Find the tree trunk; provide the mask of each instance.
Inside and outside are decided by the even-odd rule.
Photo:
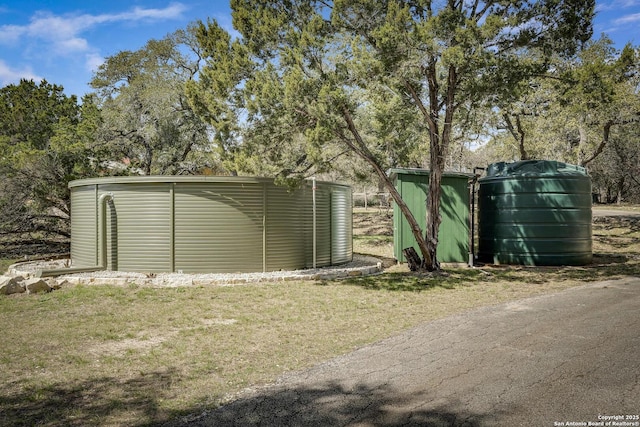
[[[407,260],[408,266],[411,271],[418,271],[421,267],[422,261],[413,247],[404,248],[402,252]]]
[[[579,162],[580,166],[585,167],[590,163],[596,159],[604,150],[605,146],[608,145],[611,128],[615,123],[611,119],[604,124],[603,129],[603,134],[601,142],[598,145],[596,149],[590,157],[583,159]]]
[[[622,203],[622,196],[624,188],[625,180],[624,176],[623,176],[618,180],[617,187],[616,204],[619,205]]]
[[[348,109],[344,108],[342,113],[350,133],[354,137],[355,143],[339,131],[338,136],[359,156],[372,166],[380,181],[389,192],[394,201],[398,206],[409,225],[423,257],[421,268],[425,268],[431,270],[434,264],[433,257],[434,252],[431,252],[420,227],[413,214],[393,184],[391,180],[383,169],[378,163],[374,155],[368,149],[356,127],[354,122]]]
[[[446,96],[443,103],[445,110],[441,136],[439,132],[438,119],[440,112],[437,100],[438,86],[435,66],[426,70],[429,83],[430,101],[430,113],[427,119],[430,129],[430,169],[429,192],[427,202],[427,219],[426,242],[430,257],[430,263],[425,267],[429,270],[439,270],[440,266],[437,257],[437,249],[439,228],[441,223],[440,206],[442,176],[445,168],[446,155],[451,139],[452,126],[455,107],[455,92],[457,85],[457,69],[451,65],[448,70]]]
[[[434,260],[432,256],[432,252],[424,236],[423,232],[411,211],[400,195],[391,181],[387,178],[388,183],[387,188],[405,218],[409,224],[413,235],[419,247],[423,259],[421,268],[425,268],[430,271],[433,271]]]
[[[424,236],[423,232],[413,214],[408,206],[404,201],[391,180],[384,171],[373,158],[363,157],[374,169],[379,178],[395,202],[410,226],[412,233],[417,243],[423,258],[421,268],[425,268],[430,271],[437,269],[434,265],[437,265],[432,255],[435,253],[435,249],[430,247]],[[438,186],[441,184],[438,181]],[[439,193],[438,198],[439,201]]]
[[[431,257],[431,262],[426,268],[432,271],[439,269],[439,264],[435,255],[437,252],[438,237],[439,227],[441,222],[440,209],[441,181],[442,181],[442,170],[438,168],[431,168],[430,172],[428,197],[426,202],[427,206],[427,219],[426,241],[428,250]]]
[[[526,151],[525,144],[525,137],[526,135],[522,126],[522,125],[519,113],[515,115],[516,121],[516,126],[515,128],[508,113],[504,113],[503,118],[505,121],[506,126],[512,136],[517,142],[520,155],[520,160],[528,160],[529,158],[528,152]]]

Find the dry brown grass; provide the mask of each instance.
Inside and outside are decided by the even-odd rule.
[[[597,219],[594,225],[594,266],[563,268],[491,267],[451,269],[437,275],[410,274],[404,266],[393,266],[386,274],[332,282],[287,282],[226,287],[201,287],[158,289],[135,287],[83,286],[71,287],[43,295],[24,295],[0,298],[0,323],[4,326],[0,356],[0,426],[34,425],[109,426],[151,425],[220,404],[247,386],[269,382],[285,371],[306,367],[430,320],[478,307],[577,286],[589,280],[640,274],[640,232],[638,219]],[[387,257],[391,256],[391,219],[375,210],[354,214],[355,244],[357,251]]]

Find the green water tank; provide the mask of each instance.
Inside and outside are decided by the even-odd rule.
[[[592,261],[592,242],[591,181],[584,168],[556,161],[529,160],[512,163],[494,163],[489,166],[486,177],[479,180],[478,201],[478,227],[479,243],[478,260],[485,263],[535,265],[585,265]]]

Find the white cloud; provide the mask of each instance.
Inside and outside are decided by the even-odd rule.
[[[612,1],[598,1],[595,8],[596,12],[615,10],[624,9],[639,6],[640,4],[640,0],[614,0]]]
[[[14,83],[18,83],[22,79],[33,80],[38,82],[42,80],[42,78],[33,73],[29,67],[20,70],[16,69],[13,69],[4,63],[4,61],[0,60],[0,86],[5,86]]]
[[[26,27],[19,26],[15,25],[4,25],[0,27],[0,44],[5,44],[7,45],[12,44],[18,41],[22,35],[26,33],[27,31]]]
[[[90,72],[95,72],[99,67],[101,65],[104,63],[104,58],[100,55],[95,53],[91,53],[86,55],[85,60],[85,69]]]
[[[87,40],[81,37],[82,33],[101,25],[122,22],[146,22],[181,18],[187,7],[179,3],[174,3],[165,8],[143,8],[137,7],[127,12],[112,14],[89,15],[91,14],[75,15],[69,14],[60,16],[47,12],[36,12],[32,17],[29,24],[24,26],[14,25],[0,25],[0,44],[13,45],[19,42],[24,38],[41,40],[48,44],[48,48],[57,54],[70,55],[90,51],[91,48]]]
[[[57,43],[57,47],[60,51],[60,53],[83,52],[87,51],[90,48],[87,40],[80,38],[74,37],[70,38],[61,40]]]
[[[130,20],[134,21],[147,19],[150,20],[163,20],[180,18],[187,7],[179,3],[175,3],[163,9],[145,9],[137,7],[131,12],[115,15],[113,16],[118,20]]]
[[[631,14],[623,16],[614,20],[614,24],[627,24],[636,22],[640,21],[640,13],[633,13],[635,14]]]

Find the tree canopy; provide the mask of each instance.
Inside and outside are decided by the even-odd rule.
[[[546,71],[551,55],[570,55],[590,38],[594,2],[569,0],[513,1],[418,1],[338,0],[333,2],[309,0],[282,0],[258,4],[249,0],[232,0],[233,26],[242,36],[234,41],[213,21],[200,25],[198,36],[201,45],[207,47],[202,75],[207,77],[192,87],[190,99],[213,117],[221,117],[225,107],[246,112],[242,117],[247,129],[243,142],[251,156],[276,153],[272,161],[283,160],[281,172],[286,175],[315,173],[331,166],[332,160],[346,150],[356,154],[368,163],[400,208],[411,226],[423,256],[423,268],[438,269],[436,246],[440,219],[439,210],[441,176],[462,106],[493,105],[507,97],[514,97],[514,90],[526,77]],[[430,176],[427,230],[423,233],[385,172],[393,158],[389,153],[402,153],[409,139],[401,135],[411,127],[417,144],[428,148]],[[372,126],[371,117],[375,117],[377,126]],[[234,103],[227,103],[231,93]]]
[[[640,50],[628,44],[621,50],[615,49],[611,40],[604,34],[598,39],[590,40],[576,54],[566,58],[554,57],[547,73],[530,78],[518,96],[494,111],[492,121],[496,131],[488,147],[496,151],[494,158],[498,160],[513,160],[531,158],[553,159],[581,165],[589,169],[593,178],[594,191],[603,193],[603,201],[622,200],[623,194],[634,200],[633,179],[628,176],[637,168],[627,160],[636,158],[640,149],[637,126],[640,121]]]
[[[86,142],[93,137],[93,130],[99,120],[89,98],[82,106],[78,105],[76,97],[64,95],[62,87],[43,81],[37,85],[34,81],[22,80],[19,84],[6,86],[0,90],[0,236],[10,236],[14,238],[39,239],[55,238],[59,236],[69,236],[69,191],[66,184],[71,180],[86,175],[91,167]]]
[[[213,159],[208,155],[209,147],[208,131],[206,125],[195,113],[187,101],[185,94],[185,84],[198,72],[198,48],[189,29],[176,32],[161,40],[151,40],[139,51],[123,51],[107,58],[97,71],[91,83],[92,87],[97,90],[103,123],[98,138],[105,145],[107,157],[101,161],[108,161],[122,173],[159,174],[193,174],[207,167],[215,167]],[[185,54],[182,49],[187,49],[191,54]]]

